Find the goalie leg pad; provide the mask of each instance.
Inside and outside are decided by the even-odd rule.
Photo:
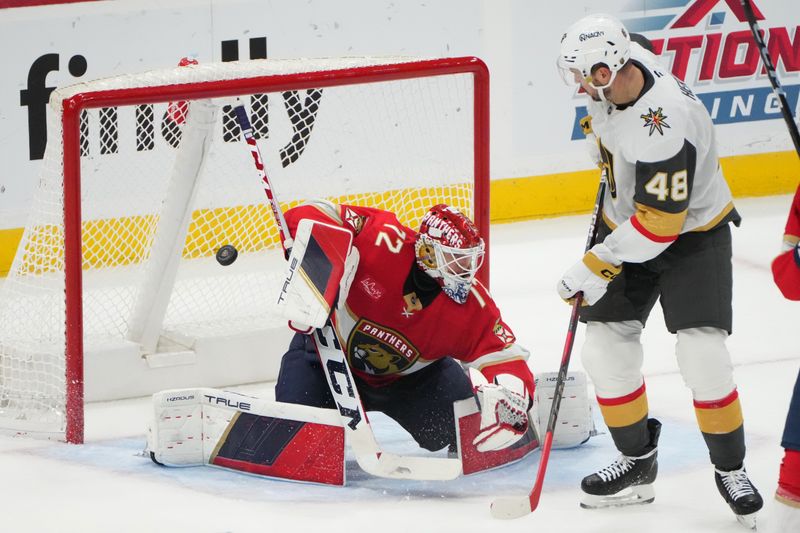
[[[344,458],[344,428],[288,419],[255,415],[247,413],[238,413],[232,420],[209,460],[210,465],[276,478],[344,486],[345,481]]]
[[[154,394],[154,417],[148,430],[148,449],[153,460],[165,466],[191,466],[208,465],[276,478],[337,485],[343,485],[345,481],[344,462],[344,433],[339,416],[334,410],[274,402],[209,388],[165,391]]]
[[[592,406],[589,400],[587,380],[586,375],[579,371],[572,371],[567,374],[558,414],[557,423],[554,430],[552,447],[556,449],[574,447],[583,444],[592,436],[596,435],[593,419]],[[558,376],[557,372],[537,373],[534,400],[534,411],[536,415],[539,428],[547,427]]]

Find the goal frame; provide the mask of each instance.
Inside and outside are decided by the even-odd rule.
[[[474,161],[473,218],[485,242],[488,256],[490,235],[489,230],[490,173],[489,160],[489,71],[484,62],[476,57],[456,57],[371,66],[362,66],[335,70],[294,74],[275,74],[249,78],[107,90],[76,93],[62,101],[64,254],[66,322],[65,370],[66,374],[66,406],[65,441],[78,444],[84,441],[84,374],[83,297],[81,212],[80,115],[86,109],[138,104],[157,104],[189,98],[195,99],[229,97],[251,93],[320,88],[458,74],[471,74],[473,78]],[[478,279],[487,287],[489,280],[489,263],[487,259],[478,274]]]

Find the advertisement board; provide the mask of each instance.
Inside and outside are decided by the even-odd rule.
[[[599,10],[595,2],[568,2],[544,10],[541,3],[521,0],[435,0],[414,3],[383,0],[294,1],[290,0],[144,0],[135,2],[108,1],[59,3],[0,9],[0,45],[5,49],[0,85],[0,272],[6,271],[34,193],[46,141],[47,100],[54,88],[92,79],[174,66],[185,55],[202,62],[273,58],[395,55],[429,57],[476,55],[485,61],[491,71],[492,219],[498,221],[575,212],[588,208],[597,179],[578,132],[577,121],[585,112],[584,96],[562,84],[554,65],[562,32],[576,19]],[[670,71],[693,86],[716,122],[723,167],[736,195],[787,193],[797,182],[800,168],[738,0],[609,0],[601,8],[619,17],[631,30],[650,38]],[[755,9],[791,106],[796,110],[800,88],[800,14],[793,0],[754,0]]]

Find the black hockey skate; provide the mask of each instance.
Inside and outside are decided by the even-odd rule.
[[[649,419],[647,423],[650,434],[650,442],[641,455],[634,457],[621,455],[610,465],[582,479],[581,488],[585,494],[583,500],[580,504],[582,508],[592,509],[615,506],[622,506],[651,503],[654,499],[654,490],[652,484],[655,480],[657,475],[657,446],[661,425],[656,419]]]
[[[756,512],[763,507],[763,499],[748,477],[744,466],[731,471],[724,471],[715,468],[715,479],[718,490],[730,507],[741,524],[750,529],[756,530]]]

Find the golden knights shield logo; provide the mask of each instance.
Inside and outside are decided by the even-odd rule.
[[[365,319],[361,319],[352,330],[347,343],[347,355],[352,368],[373,375],[380,376],[398,373],[410,367],[419,357],[419,352],[407,339],[397,332]]]

